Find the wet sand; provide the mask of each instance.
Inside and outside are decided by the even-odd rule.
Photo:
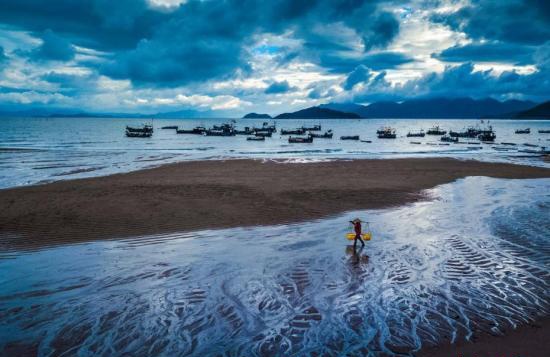
[[[480,335],[475,335],[471,342],[462,340],[454,344],[450,344],[426,348],[420,351],[416,356],[420,357],[477,356],[482,357],[486,356],[513,357],[517,356],[536,357],[546,357],[550,348],[550,341],[548,338],[548,332],[550,329],[550,320],[548,317],[534,323],[521,326],[514,330],[510,330],[499,336],[486,334]]]
[[[199,161],[171,164],[151,169],[103,177],[63,181],[42,185],[0,190],[0,249],[18,249],[113,238],[217,228],[281,224],[320,218],[350,210],[383,208],[409,203],[427,198],[421,191],[468,176],[485,176],[516,179],[550,177],[550,169],[498,163],[489,163],[442,158],[419,159],[360,160],[311,163],[285,163],[255,160]]]

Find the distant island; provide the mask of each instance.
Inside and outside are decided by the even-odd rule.
[[[271,119],[272,117],[268,114],[263,114],[257,113],[251,112],[253,113],[249,113],[242,117],[245,119]]]
[[[550,119],[550,100],[540,104],[530,109],[517,113],[513,118],[522,119]]]
[[[353,119],[360,118],[359,114],[346,112],[335,110],[329,108],[317,107],[311,107],[294,112],[279,114],[274,119]]]

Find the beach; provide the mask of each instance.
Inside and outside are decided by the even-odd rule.
[[[102,177],[63,181],[40,185],[0,190],[0,226],[4,237],[0,243],[6,248],[23,247],[36,247],[93,240],[217,228],[283,224],[321,218],[351,210],[385,208],[428,199],[422,190],[469,176],[483,176],[514,179],[539,178],[550,177],[550,169],[517,165],[442,158],[419,159],[357,160],[286,164],[272,160],[224,160],[183,162],[133,172]]]
[[[94,347],[97,351],[138,354],[157,349],[165,356],[176,350],[189,355],[209,355],[229,351],[264,356],[311,350],[363,353],[368,350],[387,355],[413,351],[420,356],[478,355],[541,356],[548,350],[547,290],[546,190],[550,169],[536,167],[443,158],[375,160],[341,160],[305,163],[244,159],[181,162],[122,174],[0,190],[0,248],[9,259],[0,262],[13,275],[4,277],[0,308],[7,329],[0,350],[11,355],[33,356]],[[345,235],[347,222],[357,215],[371,220],[375,237],[359,255],[335,237]],[[11,326],[31,326],[22,340],[8,332]],[[35,319],[49,322],[34,326]],[[156,343],[144,336],[156,336]]]

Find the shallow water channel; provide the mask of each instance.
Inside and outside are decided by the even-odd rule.
[[[351,212],[331,218],[299,224],[204,231],[73,245],[28,252],[5,252],[0,255],[0,350],[1,355],[158,356],[251,356],[344,354],[405,354],[425,346],[471,337],[473,331],[495,334],[550,312],[550,249],[550,180],[507,180],[471,177],[430,190],[433,200],[393,209]],[[355,253],[344,236],[350,228],[348,221],[357,216],[369,221],[374,236],[364,249]]]

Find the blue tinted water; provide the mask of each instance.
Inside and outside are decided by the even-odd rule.
[[[440,145],[439,137],[411,138],[404,137],[408,131],[425,130],[437,123],[445,130],[461,130],[466,126],[480,124],[475,120],[281,120],[277,122],[278,128],[290,128],[321,123],[324,129],[334,129],[334,140],[317,139],[311,144],[289,144],[286,138],[277,134],[263,142],[246,141],[245,136],[229,137],[208,137],[192,135],[178,135],[172,130],[160,130],[161,126],[174,125],[189,129],[197,125],[209,126],[224,122],[219,119],[208,119],[154,120],[154,136],[148,139],[128,138],[124,137],[124,126],[142,124],[144,119],[56,118],[2,118],[0,134],[0,188],[32,184],[58,180],[112,174],[172,162],[187,160],[248,157],[252,158],[283,159],[291,161],[326,160],[335,159],[445,156],[548,166],[539,156],[524,150],[537,150],[542,146],[550,146],[550,134],[537,134],[538,129],[550,130],[550,121],[494,120],[490,123],[496,131],[497,136],[496,145],[474,144],[462,144]],[[398,138],[394,140],[376,139],[376,130],[383,125],[389,125],[397,129]],[[237,127],[261,125],[262,120],[237,119]],[[362,140],[371,140],[372,143],[339,140],[340,135],[360,135]],[[532,135],[514,135],[516,129],[530,127]],[[517,142],[517,146],[498,145],[502,142]],[[410,144],[411,140],[421,142],[421,145]],[[525,142],[539,147],[525,147]]]
[[[550,313],[550,225],[550,182],[546,180],[502,180],[479,177],[471,177],[430,190],[433,200],[393,209],[352,212],[324,220],[292,225],[213,230],[66,246],[31,252],[0,252],[0,355],[81,356],[221,356],[390,355],[401,352],[407,354],[424,346],[470,338],[473,331],[496,334]],[[370,220],[374,238],[356,255],[343,235],[350,229],[348,221],[355,216]]]

